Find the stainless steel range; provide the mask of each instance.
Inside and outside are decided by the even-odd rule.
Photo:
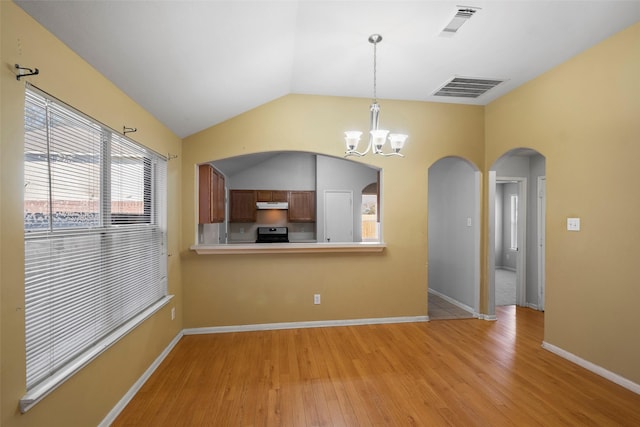
[[[257,238],[256,243],[289,243],[288,232],[288,227],[257,227]]]

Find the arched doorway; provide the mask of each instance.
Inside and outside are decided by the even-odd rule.
[[[524,148],[517,148],[506,153],[496,160],[489,170],[488,197],[488,246],[487,250],[488,302],[487,318],[495,320],[495,307],[501,305],[517,305],[544,311],[544,244],[546,200],[546,158],[535,150]]]
[[[479,317],[480,257],[480,191],[481,181],[479,169],[467,160],[456,157],[446,157],[437,161],[429,168],[428,177],[428,281],[429,299],[436,298],[442,299],[467,313],[460,313],[456,310],[455,318],[464,317]],[[435,307],[430,304],[429,319],[444,318],[451,318],[444,313],[436,315]]]

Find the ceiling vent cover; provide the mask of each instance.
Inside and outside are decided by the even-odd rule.
[[[441,32],[439,36],[447,37],[451,37],[457,33],[461,26],[475,14],[481,8],[462,6],[458,6],[456,13],[452,19],[445,27]]]
[[[466,77],[455,77],[434,93],[434,96],[471,98],[477,98],[496,86],[505,81],[504,79],[472,78]]]

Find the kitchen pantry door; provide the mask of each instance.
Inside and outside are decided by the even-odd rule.
[[[325,220],[324,229],[324,242],[330,243],[339,242],[353,242],[353,225],[354,221],[353,210],[353,195],[351,191],[336,191],[328,190],[324,192],[324,216]]]

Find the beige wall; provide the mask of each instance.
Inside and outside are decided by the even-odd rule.
[[[486,164],[490,165],[505,152],[515,147],[531,147],[546,156],[547,190],[547,231],[545,341],[640,384],[640,309],[640,271],[637,264],[640,259],[640,224],[637,219],[640,209],[638,162],[640,153],[640,24],[636,24],[487,106],[486,111]],[[582,232],[566,232],[566,217],[581,217]]]
[[[195,227],[195,167],[197,163],[243,154],[276,150],[301,150],[342,157],[344,153],[343,131],[352,128],[367,129],[369,100],[331,97],[288,95],[185,139],[183,147],[183,242],[182,246],[185,328],[262,323],[427,315],[427,172],[430,165],[443,156],[455,155],[463,157],[482,167],[483,155],[484,116],[483,107],[413,102],[381,101],[381,126],[410,134],[405,150],[406,158],[381,158],[370,156],[363,159],[382,169],[383,227],[384,241],[389,245],[382,254],[329,254],[197,255],[188,248],[194,243]],[[322,294],[322,305],[313,305],[313,293]]]
[[[23,209],[22,205],[24,89],[26,80],[111,127],[117,130],[125,125],[139,128],[132,138],[161,153],[181,154],[181,142],[178,138],[34,21],[12,2],[0,1],[1,42],[0,87],[1,98],[0,135],[1,146],[0,185],[0,315],[1,335],[0,349],[1,379],[0,426],[86,426],[98,424],[182,328],[181,315],[181,289],[178,251],[181,215],[178,209],[170,210],[168,220],[168,238],[169,252],[177,255],[169,258],[169,291],[177,296],[170,303],[24,415],[19,414],[18,402],[25,392],[24,284]],[[181,162],[175,159],[168,164],[169,186],[169,206],[180,205]],[[16,81],[13,68],[14,63],[40,69],[40,75]],[[169,313],[172,306],[177,306],[178,320],[171,322]]]
[[[381,254],[323,254],[197,255],[189,249],[195,238],[195,164],[258,151],[301,150],[341,157],[343,152],[342,130],[368,127],[368,99],[289,95],[185,139],[181,148],[180,140],[9,1],[0,4],[2,62],[0,72],[0,164],[0,355],[1,373],[0,424],[4,426],[62,425],[97,425],[181,328],[278,322],[426,315],[427,291],[427,168],[440,158],[453,155],[466,158],[484,172],[501,155],[515,147],[532,147],[546,156],[548,177],[546,341],[640,384],[640,348],[639,323],[640,276],[634,265],[640,257],[640,228],[634,220],[640,207],[634,161],[640,153],[640,88],[635,80],[640,73],[640,24],[630,28],[484,108],[470,106],[382,100],[381,125],[410,134],[403,159],[363,158],[383,170],[384,238],[389,247]],[[158,152],[177,154],[180,158],[169,162],[169,286],[176,299],[24,415],[19,414],[18,401],[25,391],[24,352],[22,194],[22,153],[24,82],[16,82],[12,68],[14,63],[40,68],[42,74],[28,80],[117,130],[126,124],[140,129],[133,137]],[[564,231],[567,216],[581,216],[584,228],[579,234]],[[312,305],[313,293],[322,293],[322,305]],[[170,306],[177,308],[178,320],[170,321]],[[486,223],[481,241],[486,247]]]

